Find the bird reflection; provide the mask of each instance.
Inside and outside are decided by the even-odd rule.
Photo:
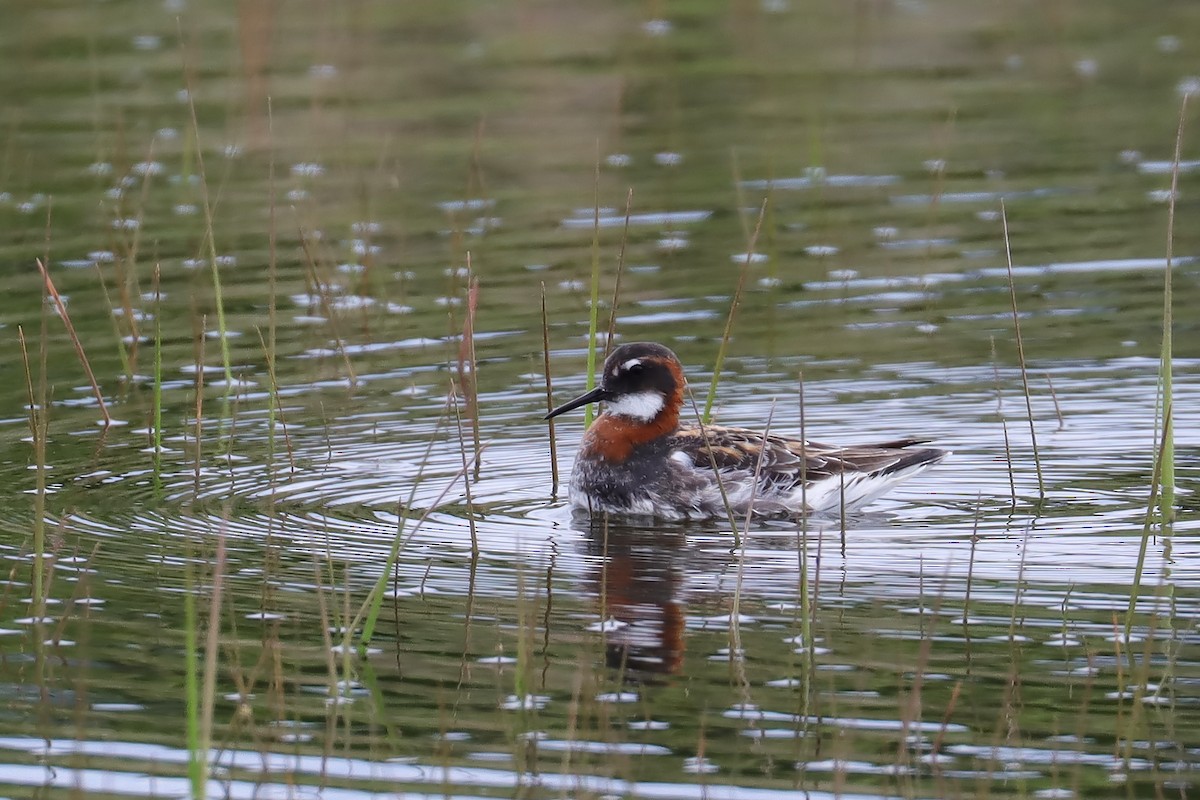
[[[595,521],[586,525],[589,553],[598,557],[588,576],[598,604],[606,635],[605,652],[608,665],[635,677],[639,674],[674,674],[682,667],[685,646],[684,635],[685,620],[684,605],[680,596],[682,565],[688,554],[685,534],[658,527],[632,527]]]

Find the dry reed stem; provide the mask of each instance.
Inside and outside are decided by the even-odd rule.
[[[266,363],[271,390],[273,416],[277,415],[282,429],[290,469],[294,472],[296,468],[293,446],[290,437],[290,433],[285,416],[276,375],[274,354],[269,343],[263,336],[261,328],[255,328],[266,356]]]
[[[548,413],[554,409],[552,384],[552,376],[550,364],[550,351],[545,282],[541,282],[541,302],[544,370],[547,409]],[[557,495],[559,484],[559,477],[557,459],[557,450],[555,426],[555,420],[551,418],[547,420],[549,432],[549,444],[552,479],[552,497]]]
[[[44,263],[41,259],[34,259],[43,279],[45,288],[54,303],[59,315],[63,322],[80,363],[84,370],[100,409],[105,427],[110,426],[113,421],[108,411],[104,398],[83,347],[69,316],[65,304],[62,300]]]
[[[1011,503],[1014,508],[1017,504],[1017,494],[1011,446],[1002,404],[1002,392],[994,337],[990,337],[990,342],[996,397],[996,404],[997,414],[1001,423],[1004,442],[1007,470],[1010,487]]]
[[[1027,365],[1020,326],[1013,270],[1009,230],[1005,204],[1001,198],[1001,211],[1011,305],[1015,336],[1032,445],[1040,499],[1045,499],[1045,488],[1036,434],[1028,376]]]
[[[195,101],[193,69],[184,44],[182,21],[176,18],[183,66],[183,73],[193,139],[195,144],[195,156],[205,220],[205,239],[213,283],[217,324],[227,393],[233,387],[233,379],[219,268],[216,257],[214,216],[203,158]]]
[[[268,218],[268,322],[267,335],[264,342],[261,331],[258,333],[263,346],[272,387],[272,391],[282,424],[289,461],[294,471],[295,467],[292,449],[286,423],[282,418],[282,407],[278,394],[278,385],[276,380],[274,367],[276,358],[278,255],[277,193],[275,170],[275,145],[273,133],[273,105],[269,94],[266,98],[267,111],[268,163],[268,193],[269,197]],[[274,436],[272,424],[272,443]]]
[[[401,540],[400,536],[404,533],[403,525],[408,519],[400,514],[400,529],[397,533],[397,540],[388,559],[389,568],[384,570],[380,578],[348,627],[350,631],[357,629],[360,623],[366,618],[361,640],[362,647],[368,646],[373,635],[376,612],[376,596],[381,595],[391,568],[402,549],[412,539],[436,508],[440,506],[445,497],[461,477],[465,478],[467,470],[459,469],[430,505],[422,513],[413,526]],[[422,470],[428,458],[428,449],[422,464]],[[489,444],[484,443],[480,449],[485,451]]]
[[[217,677],[217,658],[220,647],[220,610],[224,592],[224,574],[227,557],[225,520],[223,517],[217,539],[217,546],[213,568],[212,583],[205,646],[204,676],[201,698],[200,753],[203,754],[205,771],[207,777],[207,755],[212,743]]]
[[[475,479],[479,477],[480,463],[478,459],[480,440],[480,429],[477,378],[477,365],[474,332],[479,293],[479,280],[472,274],[471,255],[469,250],[466,255],[468,274],[472,275],[468,289],[467,305],[459,347],[458,358],[458,366],[459,380],[467,406],[467,414],[472,426],[472,442],[477,455],[474,465]]]
[[[28,395],[30,428],[36,465],[33,532],[33,552],[32,597],[34,601],[34,617],[40,620],[45,617],[46,599],[44,584],[45,574],[45,543],[46,447],[46,419],[45,396],[40,403],[35,393],[26,340],[22,326],[18,325],[17,332],[23,363]]]
[[[471,544],[471,555],[476,558],[479,554],[479,546],[470,483],[465,477],[469,471],[466,442],[463,434],[462,415],[459,405],[455,397],[455,390],[452,382],[451,386],[450,405],[454,408],[459,438],[460,452],[464,477],[464,489],[466,505],[466,516],[468,521]],[[478,469],[478,445],[476,444],[476,457],[475,468]]]
[[[152,290],[154,314],[154,346],[153,427],[151,442],[153,449],[153,461],[156,472],[161,468],[162,444],[162,349],[161,322],[161,265],[156,261],[153,272]]]
[[[1175,514],[1175,482],[1173,433],[1167,412],[1172,403],[1173,391],[1173,291],[1172,286],[1174,233],[1182,144],[1186,121],[1187,104],[1191,93],[1183,93],[1173,155],[1171,186],[1169,198],[1165,271],[1163,295],[1163,337],[1160,361],[1159,387],[1163,414],[1163,446],[1159,457],[1163,460],[1158,475],[1161,483],[1159,508],[1164,523],[1173,522]]]
[[[338,353],[342,358],[348,377],[349,384],[352,388],[359,383],[349,355],[345,348],[345,340],[341,334],[337,320],[330,297],[330,291],[327,285],[322,282],[317,272],[317,265],[309,245],[309,238],[301,227],[298,232],[307,267],[310,272],[315,291],[324,314],[330,326]]]
[[[941,754],[949,724],[961,693],[963,681],[959,680],[955,682],[944,712],[936,735],[929,752],[936,757],[931,760],[932,768],[937,774],[941,772],[941,762],[936,756]]]
[[[932,228],[938,222],[945,186],[945,171],[947,159],[956,122],[957,109],[951,108],[947,116],[939,154],[936,160],[936,169],[934,173],[934,185],[926,224]],[[926,248],[926,257],[932,259],[932,238],[930,243]]]
[[[732,178],[738,219],[742,232],[743,241],[749,241],[751,234],[746,213],[746,200],[739,160],[736,147],[730,147],[730,153]],[[767,190],[770,191],[770,183]]]
[[[121,328],[121,316],[114,313],[111,316],[111,323],[123,372],[128,382],[132,384],[132,378],[134,371],[134,366],[126,349]],[[105,306],[115,311],[103,271],[99,262],[95,262],[95,268]]]
[[[689,387],[687,387],[689,400],[705,443],[705,449],[709,461],[709,465],[713,472],[724,509],[734,537],[733,548],[741,547],[741,537],[735,514],[728,497],[720,471],[717,465],[711,442],[707,434],[707,426],[702,416]]]
[[[611,350],[615,334],[615,327],[620,295],[621,284],[625,262],[633,196],[633,190],[631,186],[627,193],[623,231],[618,257],[616,274],[614,283],[613,296],[606,335],[604,355],[606,360]]]
[[[1064,419],[1059,402],[1050,373],[1048,371],[1045,376],[1052,401],[1058,423],[1057,431],[1062,431],[1065,426]]]
[[[600,280],[600,259],[599,252],[600,246],[599,203],[600,181],[600,143],[597,139],[594,173],[593,234],[591,248],[591,272],[587,361],[587,375],[585,389],[590,392],[596,385],[596,343]],[[584,409],[584,428],[590,427],[594,416],[592,405],[588,404]]]
[[[203,408],[205,381],[204,367],[206,346],[206,316],[202,314],[195,349],[195,361],[196,371],[195,386],[194,427],[195,452],[194,463],[194,499],[200,496],[200,481],[203,446],[202,434],[203,428]]]
[[[746,255],[741,268],[723,333],[708,393],[706,399],[702,422],[706,424],[711,421],[711,412],[720,378],[726,351],[742,296],[768,204],[768,200],[764,199],[760,209],[755,228],[748,245]]]
[[[1127,639],[1130,634],[1137,601],[1139,597],[1153,521],[1153,514],[1161,482],[1161,472],[1173,408],[1168,404],[1164,410],[1161,437],[1155,459],[1149,496],[1143,523],[1143,528],[1130,594],[1125,624],[1125,633]]]
[[[741,539],[738,543],[738,553],[737,572],[730,621],[729,651],[730,665],[738,679],[738,685],[743,703],[748,705],[751,701],[749,680],[746,674],[741,640],[740,621],[740,611],[745,569],[745,541],[749,536],[754,504],[757,495],[762,468],[767,451],[765,447],[760,450],[755,466],[752,485],[745,516],[745,525]],[[770,434],[776,404],[772,402],[763,434],[764,441]]]

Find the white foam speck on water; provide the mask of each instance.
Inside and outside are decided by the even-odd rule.
[[[637,702],[641,697],[635,692],[607,692],[598,694],[595,697],[596,702],[616,704],[620,704]]]
[[[686,758],[681,767],[683,772],[689,774],[712,774],[720,771],[720,767],[716,763],[705,757],[696,756]]]
[[[486,198],[472,198],[474,199],[444,201],[437,204],[438,208],[447,213],[455,213],[463,211],[478,211],[488,209],[495,205],[495,200]]]
[[[866,188],[891,186],[901,182],[901,176],[890,174],[868,175],[836,174],[815,173],[813,174],[791,178],[760,179],[743,181],[742,186],[747,189],[764,190],[803,190],[818,186],[837,188]]]
[[[957,244],[957,240],[950,238],[930,238],[926,239],[914,239],[883,241],[879,242],[878,246],[883,249],[890,250],[914,250],[950,247]]]
[[[642,29],[645,34],[652,37],[663,37],[669,34],[673,31],[673,25],[670,20],[659,18],[648,20],[642,24]]]
[[[629,325],[656,324],[665,324],[710,319],[717,316],[716,311],[700,309],[689,311],[664,312],[649,314],[631,315],[618,318],[618,323]]]
[[[526,710],[543,710],[549,703],[551,698],[547,696],[529,694],[524,696],[510,695],[500,704],[500,709],[513,711]]]
[[[1137,171],[1144,174],[1171,174],[1176,166],[1174,161],[1166,160],[1143,160],[1137,162]],[[1181,173],[1193,172],[1200,169],[1200,160],[1186,160],[1178,162],[1178,168]]]
[[[1024,191],[987,191],[949,192],[938,194],[897,195],[889,198],[889,202],[895,205],[925,205],[933,203],[974,203],[1008,201],[1041,198],[1066,193],[1063,189],[1041,188]]]
[[[605,620],[589,624],[585,629],[595,632],[610,632],[620,630],[628,627],[628,623],[614,618],[610,618]]]
[[[627,727],[631,730],[640,731],[661,731],[670,729],[670,722],[648,719],[646,720],[633,720],[627,723]]]
[[[696,210],[686,211],[631,214],[628,219],[629,226],[661,226],[695,224],[707,220],[713,212],[706,210]],[[588,229],[597,225],[602,228],[620,227],[626,225],[626,218],[624,214],[609,213],[600,215],[598,222],[589,208],[586,213],[564,219],[561,223],[562,227],[570,229]]]

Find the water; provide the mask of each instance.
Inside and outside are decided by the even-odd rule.
[[[717,7],[525,6],[511,16],[468,4],[345,3],[283,14],[271,6],[113,1],[67,9],[14,7],[0,43],[23,67],[0,72],[9,122],[0,169],[0,335],[8,336],[0,415],[6,501],[0,509],[0,788],[12,797],[188,795],[187,653],[213,656],[212,796],[431,797],[848,797],[1189,795],[1200,763],[1200,567],[1194,494],[1200,386],[1187,309],[1196,306],[1195,152],[1185,135],[1175,225],[1175,411],[1180,521],[1141,544],[1151,477],[1171,161],[1180,100],[1197,68],[1187,45],[1198,20],[1184,5],[1148,15],[1117,1],[1020,9],[956,3],[746,3]],[[659,340],[677,350],[702,398],[741,269],[748,271],[716,407],[719,421],[850,443],[926,435],[955,456],[848,519],[752,522],[736,547],[728,523],[599,528],[572,515],[551,485],[539,296],[545,287],[556,401],[582,389],[596,220],[604,331],[621,262],[615,332],[623,340]],[[348,634],[398,535],[403,545],[369,652],[358,654]],[[116,422],[109,427],[31,260],[45,258]],[[1038,451],[1035,456],[1014,339],[1002,210],[1007,219]],[[49,418],[44,458],[32,446],[18,325],[28,342],[33,397]],[[459,371],[471,277],[479,277],[474,372]],[[564,484],[583,426],[575,414],[558,425],[558,471]],[[471,406],[447,399],[465,377],[478,389],[478,468]],[[46,580],[36,598],[34,526],[43,507]],[[161,346],[162,448],[153,436],[156,338]],[[230,370],[222,358],[213,264],[220,274]],[[1127,606],[1140,562],[1143,583],[1126,638]],[[195,598],[196,641],[189,645],[186,597]]]

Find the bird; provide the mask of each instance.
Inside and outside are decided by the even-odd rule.
[[[721,518],[730,516],[782,517],[857,509],[946,458],[951,451],[923,446],[929,439],[905,438],[874,444],[836,446],[743,428],[681,423],[686,381],[681,361],[669,348],[654,342],[637,342],[620,345],[606,359],[598,386],[546,413],[547,420],[591,403],[604,402],[603,410],[584,434],[569,481],[568,499],[572,508],[595,515],[612,514],[676,521]]]

